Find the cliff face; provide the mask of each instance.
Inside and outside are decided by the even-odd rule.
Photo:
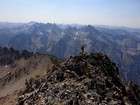
[[[26,81],[26,89],[24,90],[19,98],[18,104],[20,105],[29,104],[55,105],[139,105],[140,103],[140,87],[131,82],[126,86],[122,83],[122,81],[119,76],[119,71],[115,64],[112,62],[110,60],[107,56],[101,53],[97,53],[97,54],[92,53],[90,54],[81,54],[77,56],[73,57],[70,57],[70,59],[64,62],[63,62],[59,65],[54,65],[52,69],[47,72],[45,76],[32,79]]]

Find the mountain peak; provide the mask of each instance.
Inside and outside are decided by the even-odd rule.
[[[84,27],[83,26],[83,30],[87,32],[95,32],[97,33],[100,32],[93,27],[94,26],[88,25]]]
[[[29,104],[42,104],[61,105],[59,104],[68,105],[96,105],[100,104],[102,105],[106,104],[113,105],[127,105],[129,104],[134,105],[138,105],[140,100],[139,101],[140,98],[138,94],[136,94],[140,92],[140,88],[130,83],[127,88],[124,86],[120,78],[119,79],[119,74],[118,69],[113,62],[111,62],[107,56],[101,53],[93,53],[89,54],[79,54],[78,56],[72,57],[68,60],[59,64],[53,66],[52,70],[48,71],[48,72],[44,77],[38,78],[35,79],[26,83],[26,87],[25,91],[22,92],[22,94],[19,99],[19,104],[22,105],[25,103],[29,102]],[[133,95],[135,97],[130,97]],[[24,96],[29,96],[27,97]]]

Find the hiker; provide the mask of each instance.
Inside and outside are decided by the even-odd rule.
[[[85,45],[82,45],[81,47],[82,55],[84,52]]]

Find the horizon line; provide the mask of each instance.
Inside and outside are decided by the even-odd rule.
[[[136,27],[132,26],[127,26],[119,25],[121,26],[115,25],[111,25],[107,24],[109,25],[105,24],[87,24],[73,23],[63,23],[53,22],[49,22],[35,21],[21,22],[16,22],[4,21],[0,21],[0,23],[9,23],[18,24],[22,24],[27,23],[25,24],[33,22],[31,23],[40,23],[47,24],[48,23],[62,25],[78,25],[85,26],[90,25],[96,27],[102,27],[106,28],[104,27],[110,28],[108,27],[113,28],[125,28],[136,29],[140,29],[140,26],[137,27],[136,25]]]

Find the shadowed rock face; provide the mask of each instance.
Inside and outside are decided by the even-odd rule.
[[[30,57],[34,54],[27,51],[28,50],[23,50],[21,53],[18,51],[12,48],[3,47],[2,49],[0,46],[0,66],[3,66],[11,64],[16,60],[20,59],[22,57],[26,59],[30,58]]]
[[[119,71],[115,64],[109,60],[109,58],[105,55],[101,53],[97,53],[97,54],[92,53],[90,54],[81,54],[77,56],[73,57],[70,57],[70,59],[64,62],[59,65],[54,65],[52,69],[43,77],[32,79],[28,81],[26,81],[26,87],[25,91],[22,92],[22,94],[19,98],[19,105],[22,105],[26,103],[30,105],[30,104],[55,105],[139,105],[140,103],[140,87],[139,87],[131,82],[126,86],[123,84],[119,76]]]
[[[14,48],[9,48],[5,47],[4,48],[0,48],[0,65],[5,65],[3,66],[10,64],[11,64],[15,61],[13,60],[16,60],[20,58],[20,52],[16,50],[12,49]]]

